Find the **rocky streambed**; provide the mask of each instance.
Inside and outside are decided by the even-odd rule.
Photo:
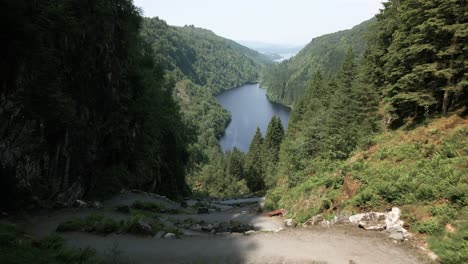
[[[262,211],[264,198],[252,198],[217,201],[206,201],[188,200],[181,204],[172,201],[162,196],[134,191],[124,192],[101,204],[90,203],[82,201],[74,203],[77,207],[42,213],[28,219],[24,224],[26,230],[38,236],[45,236],[59,232],[69,246],[81,248],[90,247],[105,255],[111,253],[119,259],[134,263],[317,263],[425,263],[426,257],[403,242],[395,243],[410,238],[408,233],[402,230],[398,209],[385,213],[385,217],[374,213],[351,217],[339,216],[328,222],[320,216],[314,217],[301,226],[295,228],[294,221],[278,216],[271,217]],[[395,232],[390,234],[402,234],[389,239],[384,233],[391,225],[395,227]],[[383,225],[384,232],[372,232],[364,230],[369,227]]]

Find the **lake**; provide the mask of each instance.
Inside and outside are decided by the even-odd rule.
[[[260,88],[258,84],[247,84],[222,93],[216,96],[217,99],[223,107],[231,113],[232,119],[225,131],[225,133],[220,140],[221,148],[225,151],[231,150],[236,147],[243,152],[247,152],[251,141],[255,133],[257,127],[260,127],[263,136],[265,136],[269,121],[274,116],[279,116],[285,129],[286,129],[289,120],[290,108],[268,101],[266,94],[266,90]]]

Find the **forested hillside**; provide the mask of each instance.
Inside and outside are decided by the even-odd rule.
[[[105,1],[42,1],[38,2],[20,1],[2,1],[2,10],[9,10],[0,17],[2,30],[8,36],[2,40],[0,68],[0,178],[1,208],[18,208],[17,204],[36,205],[42,201],[54,201],[59,205],[67,205],[83,195],[102,197],[125,188],[135,188],[162,193],[173,197],[187,193],[184,170],[188,157],[187,147],[189,135],[179,112],[179,107],[173,99],[173,84],[164,77],[164,71],[153,62],[153,53],[150,46],[139,35],[142,19],[138,11],[129,0]]]
[[[161,63],[167,70],[179,73],[187,77],[195,83],[209,89],[213,93],[218,93],[225,90],[239,86],[244,83],[257,81],[259,76],[259,67],[272,63],[270,59],[266,56],[243,46],[235,42],[218,36],[208,30],[194,27],[193,25],[181,27],[170,26],[164,21],[157,18],[145,18],[143,26],[142,35],[151,45],[154,49],[156,62]]]
[[[429,245],[441,258],[444,263],[465,263],[467,259],[466,243],[468,192],[468,124],[466,118],[468,103],[467,49],[468,27],[466,2],[456,0],[444,1],[393,0],[384,4],[385,8],[377,16],[363,59],[355,60],[362,55],[354,53],[352,45],[348,45],[348,52],[337,71],[315,68],[313,77],[305,77],[305,92],[295,103],[286,136],[281,146],[276,185],[267,195],[267,207],[288,209],[291,216],[302,222],[317,214],[321,214],[330,219],[337,215],[347,215],[359,211],[384,210],[392,206],[398,206],[403,209],[404,219],[411,231],[421,238],[429,237]],[[294,59],[276,68],[275,76],[291,76],[287,66],[294,63]],[[298,97],[280,96],[289,104]],[[294,73],[306,72],[310,69],[307,65]]]
[[[243,163],[243,154],[237,150],[224,154],[218,141],[230,119],[229,113],[221,107],[212,95],[248,82],[257,81],[262,68],[272,63],[268,57],[230,40],[217,36],[211,31],[191,26],[178,27],[170,26],[158,18],[146,18],[141,34],[151,45],[154,51],[156,61],[164,65],[170,79],[176,83],[174,94],[180,106],[184,123],[193,133],[192,141],[189,145],[187,173],[189,183],[195,193],[214,196],[239,195],[249,192],[243,170],[243,165],[236,169],[243,171],[233,172],[232,163]]]
[[[294,57],[279,64],[273,65],[264,70],[261,81],[261,85],[267,89],[268,98],[272,101],[291,106],[303,95],[313,76],[317,71],[321,71],[324,76],[336,72],[344,60],[347,51],[351,48],[354,52],[356,61],[361,60],[367,47],[368,38],[372,31],[375,24],[375,19],[372,19],[350,29],[330,34],[315,38]]]

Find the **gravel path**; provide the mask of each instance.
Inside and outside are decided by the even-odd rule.
[[[245,205],[235,208],[236,202],[224,200],[223,205],[231,205],[225,209],[216,213],[201,215],[189,213],[169,216],[177,220],[191,218],[198,221],[203,220],[209,222],[215,221],[222,222],[232,220],[252,225],[258,230],[269,230],[273,232],[257,232],[249,236],[241,234],[221,235],[209,235],[192,232],[192,236],[184,236],[180,239],[160,239],[119,234],[104,236],[73,232],[61,234],[70,246],[82,248],[89,247],[96,249],[99,253],[112,256],[134,263],[344,263],[369,264],[377,263],[408,264],[426,263],[419,258],[419,253],[409,248],[405,243],[397,244],[378,232],[365,231],[354,226],[315,227],[308,229],[286,229],[279,232],[274,232],[282,228],[282,218],[275,217],[271,218],[256,212],[257,205]],[[41,236],[53,233],[57,225],[61,222],[75,216],[84,216],[95,213],[108,215],[120,220],[126,216],[115,212],[111,209],[120,203],[130,204],[135,200],[159,201],[163,199],[143,194],[124,194],[104,203],[104,209],[67,209],[31,218],[27,225],[29,231],[36,235]],[[251,199],[247,201],[242,200],[237,203],[250,202],[255,201]],[[262,199],[255,198],[259,203]],[[167,206],[172,203],[166,201]]]

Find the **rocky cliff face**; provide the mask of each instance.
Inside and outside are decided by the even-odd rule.
[[[90,133],[89,139],[91,144],[87,145],[84,141],[79,142],[76,133],[70,132],[66,129],[49,128],[40,120],[28,119],[24,114],[24,106],[10,98],[15,98],[17,94],[10,95],[8,100],[4,94],[0,101],[0,151],[0,193],[1,197],[0,202],[1,208],[12,209],[19,205],[35,205],[41,201],[55,201],[65,205],[82,196],[90,183],[86,176],[90,174],[93,166],[97,161],[96,148],[97,150],[96,138]],[[54,130],[52,135],[50,130]]]

